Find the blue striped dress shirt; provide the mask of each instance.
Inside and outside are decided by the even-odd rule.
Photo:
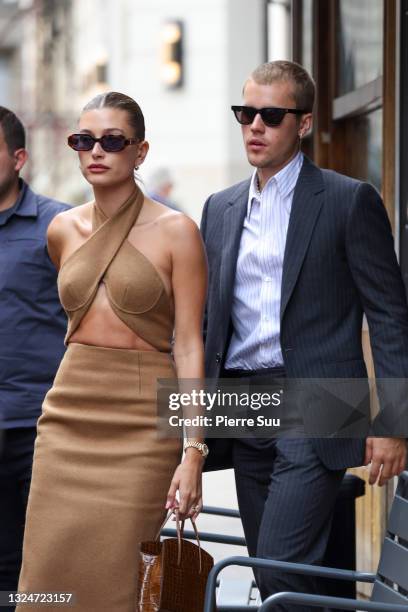
[[[238,256],[232,307],[233,332],[224,368],[254,370],[284,365],[280,343],[280,307],[283,260],[288,226],[294,191],[303,162],[303,155],[299,152],[287,165],[268,181],[260,193],[258,189],[257,170],[253,174],[249,191],[247,214],[244,222]]]

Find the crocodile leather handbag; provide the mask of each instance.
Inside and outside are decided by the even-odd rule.
[[[197,541],[197,545],[183,538],[184,521],[180,521],[176,511],[176,520],[177,538],[166,538],[160,543],[160,532],[166,523],[171,514],[167,516],[155,540],[142,542],[140,552],[139,576],[137,594],[137,612],[202,612],[204,604],[206,584],[209,572],[213,566],[213,558],[201,546],[195,522],[191,519]]]

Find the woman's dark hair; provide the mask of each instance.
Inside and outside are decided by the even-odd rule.
[[[117,92],[107,92],[96,96],[83,108],[82,113],[91,110],[105,108],[113,108],[126,111],[128,115],[130,125],[134,132],[135,137],[141,140],[145,140],[145,126],[143,113],[140,107],[133,98],[124,94]]]
[[[0,106],[0,125],[3,131],[5,141],[10,154],[12,155],[17,149],[25,148],[25,131],[21,122],[13,112],[7,108]]]

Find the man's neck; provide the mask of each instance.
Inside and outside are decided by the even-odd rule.
[[[3,192],[0,192],[0,212],[3,212],[14,206],[19,196],[20,192],[20,182],[18,178],[18,179],[5,188]]]
[[[297,156],[301,149],[297,149],[289,158],[276,166],[272,167],[257,168],[257,186],[260,193],[268,181],[268,180],[277,174],[285,167]]]

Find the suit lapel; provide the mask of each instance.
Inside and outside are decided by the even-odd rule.
[[[247,208],[250,179],[240,186],[232,197],[224,214],[223,221],[222,248],[222,252],[220,276],[220,299],[222,318],[225,321],[229,321],[233,292],[237,261],[242,230]]]
[[[321,171],[309,160],[305,158],[295,189],[290,216],[284,257],[282,279],[281,304],[280,312],[282,321],[284,314],[297,280],[320,210],[324,200],[324,185]]]

